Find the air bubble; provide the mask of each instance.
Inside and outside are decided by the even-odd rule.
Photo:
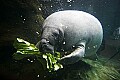
[[[25,21],[27,19],[24,18],[23,20]]]
[[[93,48],[96,48],[94,45]]]
[[[72,47],[75,48],[74,44]]]
[[[37,77],[40,77],[40,75],[37,75]]]
[[[55,41],[57,39],[55,36]]]
[[[36,32],[36,34],[39,34],[39,32]]]
[[[35,22],[38,23],[37,19]]]
[[[66,44],[64,41],[63,44]]]
[[[90,49],[90,47],[87,48]]]
[[[48,45],[47,43],[46,47],[50,46]]]
[[[60,26],[64,26],[61,22],[60,25]]]
[[[95,48],[98,46],[96,45],[94,46],[92,47]]]
[[[26,59],[29,61],[30,61],[30,59]]]
[[[64,49],[60,49],[63,51],[64,51]]]
[[[65,52],[66,55],[68,52]]]
[[[37,9],[41,11],[41,8],[39,8]]]
[[[30,62],[32,63],[34,61],[31,60]]]
[[[99,59],[94,59],[97,61]]]
[[[67,0],[67,2],[71,2],[73,0]]]
[[[65,26],[65,28],[68,28],[68,26]]]
[[[51,41],[46,41],[48,43]]]
[[[45,75],[44,78],[46,77]]]

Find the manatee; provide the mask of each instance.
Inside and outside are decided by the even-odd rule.
[[[84,57],[90,57],[96,53],[102,42],[103,36],[103,31],[102,26],[98,19],[96,18],[92,15],[88,13],[82,11],[70,10],[64,10],[66,11],[62,11],[56,12],[47,17],[44,22],[42,28],[41,38],[39,42],[35,45],[43,52],[48,52],[52,54],[54,54],[57,50],[57,52],[61,52],[63,55],[59,62],[64,65],[73,64],[77,62],[83,58]]]

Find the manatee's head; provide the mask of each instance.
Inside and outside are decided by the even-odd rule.
[[[46,39],[41,39],[36,45],[38,49],[39,47],[40,52],[49,53],[54,53],[54,46]]]
[[[62,31],[58,29],[53,27],[47,27],[43,29],[41,39],[37,44],[36,46],[38,47],[41,52],[50,53],[54,53],[56,45],[58,45],[58,41],[59,43],[62,38],[60,37],[64,35],[60,32]]]

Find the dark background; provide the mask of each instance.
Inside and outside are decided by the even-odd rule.
[[[103,42],[100,49],[98,50],[98,54],[108,58],[111,58],[115,53],[116,55],[111,59],[113,60],[117,60],[119,65],[120,63],[120,55],[119,51],[120,43],[120,38],[119,40],[120,33],[119,29],[120,25],[120,0],[0,0],[0,73],[1,77],[5,78],[8,77],[8,80],[24,80],[26,79],[35,80],[33,79],[37,80],[35,76],[38,74],[36,72],[34,75],[32,74],[33,70],[33,66],[27,62],[23,63],[22,62],[17,63],[16,64],[12,58],[12,54],[16,51],[13,46],[13,44],[14,40],[18,37],[28,41],[35,44],[39,41],[40,37],[41,28],[40,28],[44,19],[49,15],[54,12],[64,10],[71,10],[69,9],[76,10],[81,10],[89,13],[93,15],[99,19],[103,27],[104,33],[104,37]],[[29,68],[26,67],[28,66],[32,66]],[[22,65],[22,67],[21,68],[21,63]],[[27,64],[28,65],[26,66],[25,64]],[[28,71],[29,69],[29,72],[25,72]],[[22,68],[23,67],[24,67],[24,69]],[[23,73],[22,75],[20,74]]]

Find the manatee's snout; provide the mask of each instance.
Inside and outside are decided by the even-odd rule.
[[[42,39],[41,41],[41,45],[47,44],[49,41],[45,40],[47,39]]]
[[[39,42],[38,46],[39,44],[39,48],[41,52],[48,53],[54,53],[54,47],[49,43],[50,42],[45,39],[43,39]]]

